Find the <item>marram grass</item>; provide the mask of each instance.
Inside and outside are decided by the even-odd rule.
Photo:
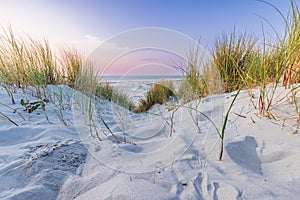
[[[133,111],[137,113],[144,112],[148,111],[153,105],[158,104],[162,104],[167,103],[168,100],[170,96],[174,96],[174,94],[173,81],[169,80],[162,80],[154,84],[154,86],[149,89],[147,93],[145,98],[140,100],[140,103]]]
[[[105,83],[100,83],[96,88],[96,96],[106,99],[115,103],[118,105],[123,106],[123,107],[128,109],[131,110],[134,108],[134,104],[131,101],[129,97],[125,92],[121,91],[118,90],[114,88],[107,82]]]

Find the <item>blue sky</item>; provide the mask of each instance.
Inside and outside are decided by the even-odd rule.
[[[147,26],[161,27],[173,29],[182,32],[195,38],[202,37],[205,39],[212,39],[217,33],[230,31],[236,25],[238,29],[256,32],[261,30],[261,19],[255,15],[263,16],[271,22],[277,29],[282,29],[282,21],[278,13],[271,7],[261,2],[254,0],[200,0],[196,1],[172,0],[121,0],[93,1],[89,0],[85,1],[75,0],[73,1],[56,1],[57,5],[51,1],[53,8],[57,9],[75,20],[83,28],[91,31],[91,34],[107,37],[111,35],[128,29]],[[290,4],[290,0],[268,0],[284,13],[288,11]]]
[[[179,0],[75,0],[29,0],[25,1],[17,0],[6,1],[2,0],[0,3],[0,22],[2,26],[6,26],[8,21],[16,28],[20,28],[21,31],[28,33],[35,32],[46,37],[53,38],[69,36],[74,39],[82,37],[91,36],[97,37],[101,39],[105,39],[113,35],[128,29],[153,26],[173,29],[186,34],[196,39],[202,38],[205,41],[210,41],[221,33],[231,31],[235,25],[238,30],[247,30],[250,32],[261,33],[261,19],[255,15],[261,15],[267,19],[281,32],[283,28],[283,23],[278,13],[272,8],[265,4],[255,0],[194,0],[189,1]],[[290,0],[266,0],[273,4],[284,13],[288,11],[290,4]]]
[[[145,27],[159,27],[171,29],[181,32],[191,37],[196,40],[200,39],[206,44],[212,44],[215,39],[219,34],[231,32],[235,26],[238,31],[246,31],[257,35],[261,35],[261,22],[263,21],[258,15],[267,19],[276,28],[279,33],[283,33],[284,28],[284,24],[279,14],[270,6],[255,0],[178,0],[41,0],[28,0],[24,1],[18,0],[0,0],[0,24],[5,27],[9,22],[18,33],[25,33],[33,37],[40,38],[47,38],[53,46],[73,46],[88,54],[102,42],[114,35],[130,29]],[[290,5],[290,0],[266,0],[287,15]],[[265,24],[265,32],[274,36],[274,33],[269,26]]]

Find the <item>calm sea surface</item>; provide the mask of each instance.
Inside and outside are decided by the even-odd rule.
[[[184,76],[179,76],[176,75],[172,76],[108,76],[98,77],[100,81],[106,81],[110,82],[121,81],[129,80],[127,81],[136,80],[153,80],[170,79],[174,79],[176,80],[184,78],[182,77]]]

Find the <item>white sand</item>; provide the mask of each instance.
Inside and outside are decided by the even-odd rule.
[[[298,199],[300,195],[300,139],[299,134],[293,134],[296,121],[295,107],[285,99],[274,106],[272,112],[277,117],[277,121],[258,117],[246,91],[242,91],[239,96],[230,115],[226,132],[223,161],[217,161],[220,147],[218,136],[210,122],[202,116],[199,117],[200,134],[193,120],[197,114],[193,111],[192,116],[188,108],[182,106],[174,114],[174,131],[170,139],[170,116],[172,112],[167,112],[164,106],[156,106],[150,111],[156,113],[161,112],[164,117],[145,114],[133,114],[112,106],[107,101],[100,101],[101,113],[107,123],[118,137],[122,138],[124,130],[127,135],[127,140],[134,142],[138,145],[122,144],[118,145],[105,138],[104,134],[99,131],[99,135],[105,140],[101,142],[91,136],[87,125],[83,122],[79,112],[68,110],[70,96],[65,96],[64,100],[67,107],[63,112],[66,127],[58,117],[56,112],[59,108],[54,104],[46,104],[46,113],[40,109],[33,112],[29,120],[26,111],[18,110],[26,120],[5,106],[0,105],[0,111],[6,114],[21,126],[18,127],[4,120],[0,120],[0,199],[161,199]],[[233,98],[233,94],[219,95],[202,99],[198,109],[210,116],[220,129],[223,114]],[[9,96],[0,88],[0,101],[14,108],[21,107],[19,103],[24,96],[20,91],[14,95],[17,105],[11,105]],[[279,88],[274,102],[284,96],[283,90]],[[146,86],[140,84],[131,90],[145,91]],[[256,103],[258,96],[258,91],[254,91]],[[28,91],[27,97],[34,101]],[[67,87],[62,87],[65,91],[69,91]],[[128,83],[124,85],[119,87],[128,87]],[[49,119],[50,123],[46,119],[45,114]]]

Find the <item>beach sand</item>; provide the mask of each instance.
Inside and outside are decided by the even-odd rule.
[[[29,115],[22,109],[17,109],[18,113],[13,113],[13,110],[1,104],[0,111],[18,123],[18,127],[5,120],[0,120],[0,199],[160,199],[298,199],[300,195],[300,134],[292,134],[295,130],[297,119],[295,108],[285,96],[289,96],[288,91],[280,87],[276,92],[274,106],[271,111],[277,119],[269,119],[259,116],[250,99],[247,91],[241,91],[232,109],[226,129],[223,160],[219,162],[220,140],[214,126],[204,117],[190,108],[195,108],[209,116],[220,130],[224,115],[236,93],[216,95],[179,107],[171,118],[173,111],[168,111],[168,105],[155,105],[150,111],[156,115],[147,113],[141,114],[132,113],[104,100],[97,104],[106,123],[119,138],[122,138],[125,131],[127,140],[135,144],[116,144],[107,130],[107,138],[99,129],[99,135],[103,141],[91,136],[88,124],[78,111],[69,109],[72,90],[65,86],[49,87],[52,93],[60,88],[65,92],[64,101],[63,120],[59,117],[60,103],[48,103],[45,111],[38,109]],[[142,83],[119,83],[116,87],[132,91],[131,96],[136,103],[152,84],[146,81]],[[31,101],[35,101],[29,90],[25,95],[19,90],[14,96],[17,103],[13,106],[5,90],[0,89],[0,102],[13,108],[23,108],[18,102],[26,97]],[[258,90],[254,90],[254,103],[258,101]],[[173,118],[173,131],[170,130],[170,123]],[[194,118],[198,121],[200,133],[195,123]]]

